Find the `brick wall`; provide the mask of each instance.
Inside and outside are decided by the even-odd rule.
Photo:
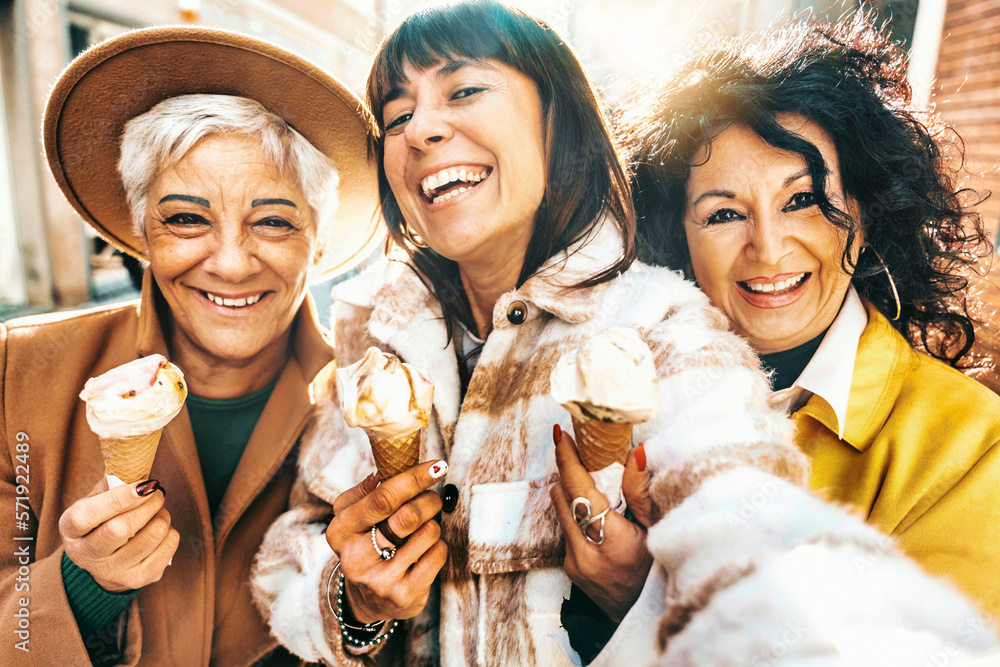
[[[980,206],[986,228],[994,232],[994,243],[1000,220],[1000,3],[995,0],[948,0],[946,15],[938,61],[935,91],[937,107],[945,121],[958,131],[966,143],[968,169],[971,175],[970,186],[981,191],[992,191],[992,196]]]

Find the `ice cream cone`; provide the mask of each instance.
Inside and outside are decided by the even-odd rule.
[[[110,486],[117,486],[112,477],[124,484],[128,484],[147,479],[149,475],[161,435],[162,428],[148,433],[134,436],[117,438],[100,438],[100,442]]]
[[[368,431],[370,442],[377,469],[381,480],[385,481],[398,474],[407,470],[415,465],[419,459],[421,439],[421,430],[417,430],[408,435],[394,438],[387,438]]]
[[[582,463],[589,472],[596,472],[605,468],[616,462],[625,465],[631,442],[633,425],[629,423],[606,422],[589,418],[579,418],[573,415],[572,420],[577,447]]]

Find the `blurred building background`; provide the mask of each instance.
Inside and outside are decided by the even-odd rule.
[[[67,204],[47,168],[41,150],[40,125],[48,90],[64,66],[80,51],[123,30],[160,24],[195,23],[232,29],[268,39],[309,57],[360,93],[372,49],[400,18],[421,3],[417,0],[41,0],[0,0],[0,321],[21,314],[76,307],[136,296],[135,283],[143,268],[126,260],[92,233]],[[911,52],[911,80],[918,100],[935,101],[946,120],[957,128],[967,143],[972,187],[981,190],[1000,189],[1000,1],[992,0],[541,0],[512,2],[550,23],[570,41],[611,100],[633,83],[669,68],[689,40],[702,33],[729,35],[807,14],[831,19],[861,7],[880,12],[895,36]],[[1000,220],[1000,201],[993,197],[981,206],[988,227],[995,230]],[[324,302],[330,286],[315,287],[314,292]]]
[[[358,90],[364,80],[372,47],[379,41],[390,18],[383,2],[367,0],[330,0],[306,2],[287,0],[0,0],[0,317],[135,297],[135,277],[142,269],[96,238],[64,199],[43,159],[40,134],[41,120],[48,91],[65,65],[76,55],[93,44],[128,29],[163,24],[193,23],[226,28],[262,37],[303,54]],[[399,3],[398,14],[407,11],[409,3]]]
[[[974,175],[971,185],[977,190],[995,193],[979,207],[987,228],[993,230],[996,243],[1000,220],[1000,109],[1000,3],[996,0],[947,0],[946,12],[942,10],[944,39],[940,43],[933,89],[937,106],[945,121],[956,128],[966,143],[969,172]]]

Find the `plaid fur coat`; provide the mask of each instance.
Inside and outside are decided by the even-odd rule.
[[[937,630],[972,613],[963,600],[897,556],[891,541],[841,511],[813,499],[801,487],[807,479],[808,462],[793,445],[791,422],[768,406],[769,385],[747,343],[728,331],[728,322],[695,286],[675,273],[638,264],[608,283],[585,289],[565,289],[611,265],[621,253],[621,238],[607,226],[574,252],[557,256],[521,287],[502,296],[494,309],[493,325],[461,405],[457,358],[436,301],[406,264],[385,262],[336,290],[335,342],[338,364],[352,364],[373,344],[426,371],[436,385],[432,420],[422,444],[421,460],[446,459],[450,468],[443,482],[459,487],[458,507],[441,521],[450,556],[424,613],[403,625],[378,651],[363,656],[345,649],[327,599],[335,558],[325,540],[323,517],[336,497],[374,469],[366,434],[343,423],[330,367],[313,383],[319,410],[299,458],[299,479],[290,510],[272,527],[258,555],[252,579],[256,600],[277,639],[306,660],[332,664],[550,666],[571,664],[551,635],[560,630],[559,611],[571,585],[562,568],[563,536],[547,491],[557,473],[551,437],[553,423],[570,430],[570,417],[549,395],[549,373],[560,356],[592,332],[614,326],[634,327],[653,350],[658,373],[660,407],[653,421],[635,427],[634,443],[644,442],[659,519],[647,538],[656,563],[640,598],[595,664],[745,664],[757,655],[765,657],[785,638],[807,651],[829,650],[846,617],[877,629],[888,621],[894,643],[905,649],[911,633],[938,642]],[[782,587],[806,582],[817,597],[798,597]],[[515,303],[527,310],[524,322],[514,323],[506,316]],[[906,606],[933,610],[934,619],[901,611]],[[856,592],[867,600],[856,605],[843,600]],[[830,618],[814,613],[829,608],[834,597]],[[858,558],[871,565],[858,571]]]

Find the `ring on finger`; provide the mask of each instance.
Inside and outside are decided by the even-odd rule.
[[[581,497],[577,497],[573,499],[571,507],[573,516],[577,523],[581,525],[590,520],[592,512],[592,507],[590,502],[587,498]],[[581,516],[579,509],[581,507],[585,510],[585,514]]]
[[[387,517],[375,525],[385,538],[396,548],[401,547],[405,541],[405,538],[398,537],[389,527]]]
[[[605,518],[611,508],[609,507],[592,518],[580,523],[581,530],[585,538],[591,543],[597,545],[601,545],[604,540],[604,530]],[[588,529],[591,525],[599,523],[598,537],[596,539],[591,537],[588,533]]]
[[[386,549],[380,548],[377,543],[376,532],[379,528],[373,525],[371,531],[371,537],[373,548],[382,560],[389,560],[396,554],[396,548]]]

